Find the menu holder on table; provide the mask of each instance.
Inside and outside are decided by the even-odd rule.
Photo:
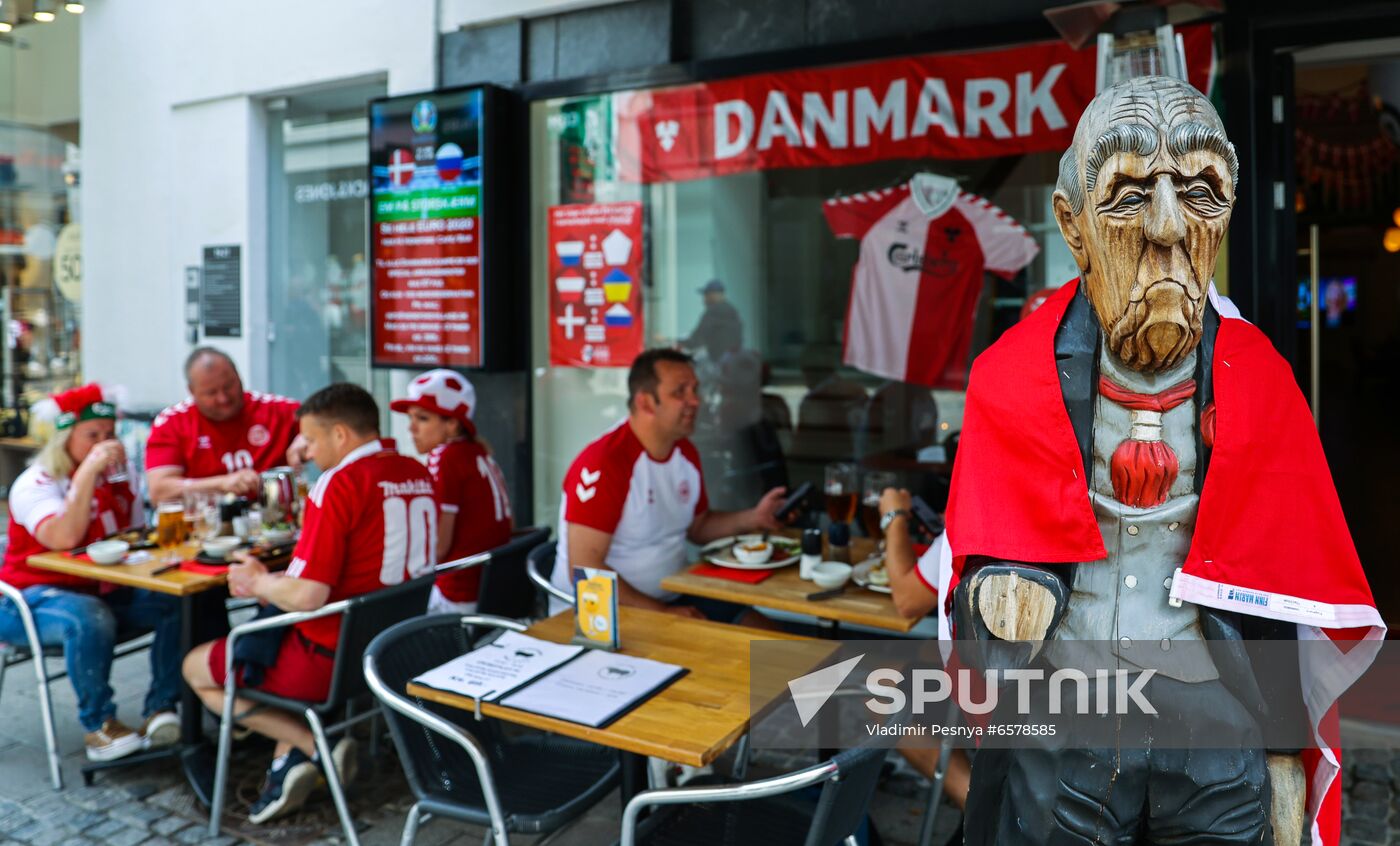
[[[585,649],[580,645],[554,643],[507,630],[495,640],[416,677],[414,683],[446,692],[470,697],[479,703],[493,701],[548,672],[577,657]]]
[[[575,586],[576,621],[574,643],[590,648],[616,651],[619,647],[617,574],[613,571],[594,568],[576,567],[573,571]]]
[[[502,706],[600,729],[609,725],[663,690],[687,672],[686,668],[649,659],[592,649],[499,699]]]

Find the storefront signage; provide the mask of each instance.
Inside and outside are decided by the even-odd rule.
[[[956,159],[996,157],[1067,148],[1080,114],[1095,94],[1095,50],[1075,50],[1059,41],[971,53],[921,55],[860,64],[754,75],[684,86],[626,93],[619,104],[620,140],[619,166],[625,178],[647,182],[677,181],[774,168],[844,166],[888,159]],[[1212,33],[1208,25],[1181,28],[1190,82],[1207,92],[1212,61]]]
[[[642,304],[642,203],[636,202],[551,206],[548,223],[550,327],[550,361],[553,366],[592,367],[627,367],[644,348]]]
[[[372,309],[372,358],[375,366],[389,367],[482,366],[483,222],[488,219],[482,205],[483,92],[480,88],[378,100],[370,105]]]
[[[70,303],[78,303],[81,299],[82,275],[81,244],[81,223],[71,223],[60,229],[53,259],[54,282],[61,295]]]
[[[201,309],[204,336],[209,337],[241,337],[241,248],[237,245],[204,247],[203,253]]]

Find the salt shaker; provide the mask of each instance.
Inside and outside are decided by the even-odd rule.
[[[801,555],[799,563],[799,578],[811,580],[812,576],[812,571],[822,560],[822,534],[820,529],[808,529],[803,532],[801,543]]]

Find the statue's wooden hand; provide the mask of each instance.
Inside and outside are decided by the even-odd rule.
[[[1271,820],[1276,846],[1297,846],[1301,845],[1305,818],[1306,786],[1305,772],[1299,755],[1270,753],[1267,756],[1267,766],[1272,796]]]

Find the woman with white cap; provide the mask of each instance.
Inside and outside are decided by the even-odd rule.
[[[100,761],[123,757],[146,746],[171,744],[178,739],[179,723],[174,710],[180,693],[179,608],[176,598],[129,588],[112,589],[92,580],[31,568],[26,559],[46,551],[70,549],[145,523],[134,481],[137,477],[115,432],[116,404],[111,392],[94,383],[59,393],[34,406],[34,417],[50,421],[55,429],[33,462],[10,487],[8,543],[0,569],[0,580],[20,590],[33,615],[42,644],[63,647],[69,679],[77,695],[78,717],[84,729],[87,758]],[[155,639],[150,652],[152,679],[145,701],[146,724],[138,733],[118,720],[109,679],[117,629],[154,629]],[[23,644],[26,635],[17,609],[12,601],[0,596],[0,640]]]
[[[409,415],[409,430],[417,451],[427,455],[427,466],[434,482],[439,508],[437,553],[439,562],[451,561],[503,545],[511,539],[512,517],[504,476],[484,442],[479,438],[472,420],[476,403],[474,387],[464,376],[452,370],[436,369],[421,374],[410,383],[406,398],[392,401],[391,410]],[[442,575],[436,582],[429,601],[428,613],[468,613],[475,611],[480,579],[480,567]]]

